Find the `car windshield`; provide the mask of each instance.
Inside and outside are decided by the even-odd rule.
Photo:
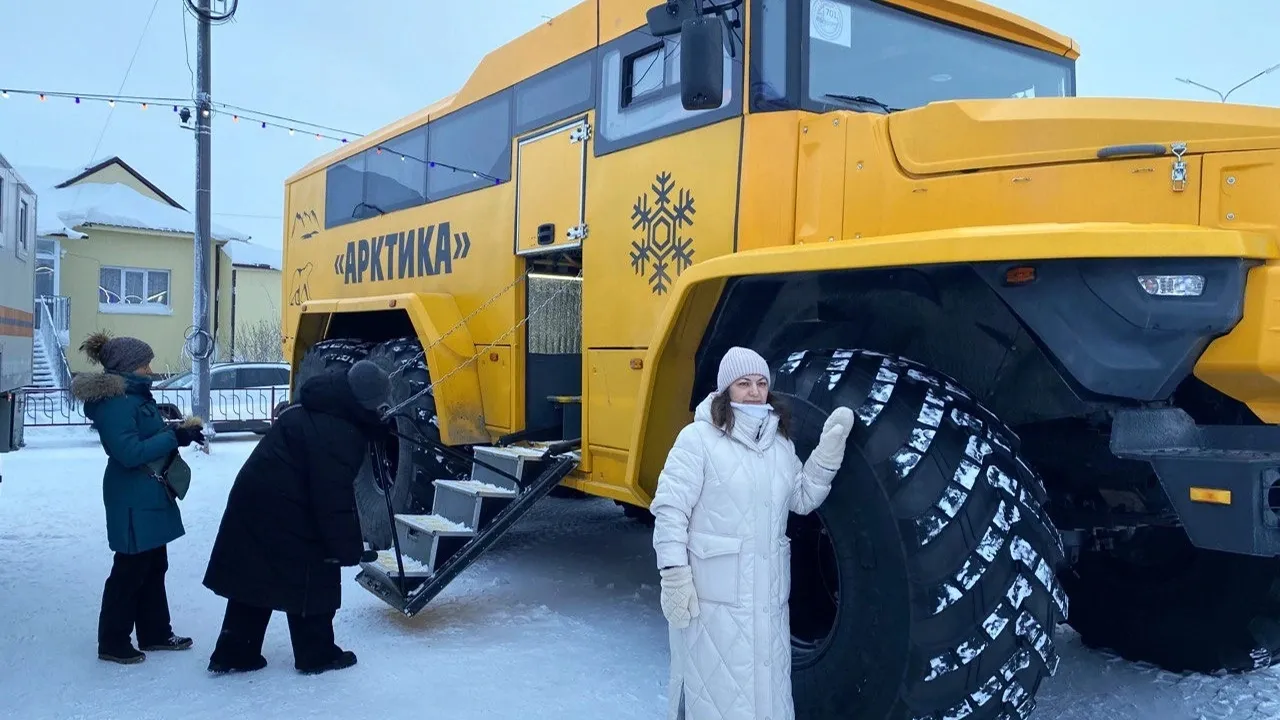
[[[912,108],[938,101],[987,98],[1060,97],[1074,94],[1074,66],[1070,60],[867,0],[808,0],[811,8],[808,30],[808,92],[810,100],[825,108],[850,106],[873,111]]]

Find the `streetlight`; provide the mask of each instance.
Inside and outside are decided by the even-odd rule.
[[[1268,74],[1280,68],[1280,64],[1277,64],[1261,71],[1227,91],[1225,94],[1212,87],[1181,77],[1175,79],[1180,82],[1206,89],[1218,95],[1223,103],[1227,102],[1227,97],[1236,90],[1264,75]]]

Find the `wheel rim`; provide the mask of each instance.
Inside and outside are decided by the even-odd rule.
[[[792,552],[791,567],[791,590],[789,603],[793,665],[802,666],[816,661],[828,648],[835,632],[841,587],[835,551],[826,525],[819,511],[803,516],[792,515],[788,522],[788,535],[791,539]]]

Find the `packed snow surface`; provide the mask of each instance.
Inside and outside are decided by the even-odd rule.
[[[4,456],[0,493],[0,718],[77,719],[371,718],[507,718],[523,720],[662,719],[666,709],[667,634],[659,607],[649,528],[629,520],[609,501],[547,498],[415,618],[403,618],[353,582],[355,569],[344,571],[344,599],[335,623],[337,642],[360,657],[355,668],[308,678],[295,673],[284,616],[274,615],[263,650],[271,665],[258,673],[213,678],[204,671],[226,604],[200,584],[231,482],[257,437],[220,434],[209,455],[184,450],[196,476],[182,508],[188,534],[170,546],[169,596],[176,632],[194,637],[195,648],[183,653],[150,653],[142,665],[119,666],[96,659],[95,632],[102,585],[110,567],[101,497],[103,454],[89,429],[29,429],[27,449]],[[1034,720],[1266,720],[1280,717],[1280,673],[1270,671],[1235,677],[1178,676],[1084,649],[1070,629],[1058,628],[1061,671],[1042,688]]]

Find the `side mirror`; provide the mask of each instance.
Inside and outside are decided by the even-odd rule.
[[[723,101],[724,69],[723,65],[724,41],[722,21],[716,16],[701,16],[684,20],[680,29],[681,48],[681,96],[683,108],[687,110],[703,110],[719,108]]]
[[[666,0],[658,5],[650,8],[646,14],[646,18],[649,34],[657,38],[661,38],[681,32],[683,21],[696,17],[700,14],[693,0]]]

